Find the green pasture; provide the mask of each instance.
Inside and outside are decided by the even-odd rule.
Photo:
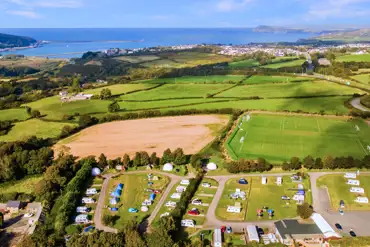
[[[250,193],[251,188],[251,184],[248,178],[247,180],[249,183],[246,185],[242,185],[238,183],[239,179],[240,178],[232,178],[227,181],[224,188],[222,195],[218,203],[215,214],[220,220],[235,221],[244,221],[245,219],[246,212],[247,208],[247,203]],[[246,193],[246,200],[237,199],[235,200],[230,198],[230,194],[235,192],[238,187],[241,191],[247,192]],[[242,207],[242,209],[240,213],[233,213],[227,212],[227,207],[235,205],[235,202],[240,202]]]
[[[120,56],[115,58],[115,59],[128,62],[131,63],[140,63],[145,62],[152,61],[160,59],[160,57],[153,55],[143,55],[139,56]]]
[[[17,120],[21,121],[25,120],[30,117],[27,113],[25,108],[16,108],[12,109],[0,110],[0,121],[4,121],[9,120],[7,121]]]
[[[260,67],[264,68],[279,69],[277,68],[292,67],[300,66],[306,61],[303,59],[297,59],[299,60],[284,61],[270,64],[262,66]]]
[[[66,125],[72,125],[67,123],[55,122],[44,121],[37,119],[32,119],[22,122],[14,123],[16,124],[12,128],[6,135],[0,136],[0,141],[13,141],[22,140],[29,137],[34,136],[41,138],[54,138],[59,136],[62,128]]]
[[[259,64],[256,60],[252,59],[248,59],[246,60],[238,61],[234,62],[230,62],[229,64],[229,68],[235,69],[244,68],[255,67],[259,66]]]
[[[357,196],[364,196],[370,198],[370,175],[362,175],[358,176],[357,180],[360,180],[360,187],[364,188],[366,194],[361,194],[351,193],[349,188],[354,187],[346,183],[348,179],[344,178],[344,174],[330,174],[332,175],[321,176],[317,181],[317,187],[326,187],[329,193],[331,206],[332,210],[338,210],[340,201],[341,200],[345,201],[345,206],[344,211],[361,210],[370,210],[370,204],[358,203],[354,201]]]
[[[38,175],[40,176],[33,176],[24,178],[20,180],[7,182],[3,183],[0,183],[0,193],[6,194],[7,193],[15,193],[15,192],[19,193],[23,193],[32,194],[34,191],[36,184],[43,178],[42,175]]]
[[[159,59],[161,60],[157,60],[141,63],[140,65],[144,66],[145,67],[162,67],[167,68],[165,67],[172,68],[179,68],[184,67],[184,65],[176,62],[176,61],[171,60],[167,59]]]
[[[231,137],[227,140],[226,147],[233,159],[243,158],[252,159],[256,159],[261,156],[271,162],[279,162],[286,161],[295,156],[303,158],[310,154],[314,157],[323,157],[331,155],[335,157],[350,156],[361,158],[369,153],[366,148],[369,144],[370,128],[363,120],[354,120],[348,121],[341,119],[318,117],[252,114],[250,121],[241,121],[241,128],[236,127]],[[355,130],[357,125],[360,130]]]
[[[112,95],[118,95],[123,94],[134,91],[139,90],[147,89],[153,87],[153,85],[143,84],[116,84],[110,86],[92,89],[86,90],[85,89],[84,93],[89,94],[100,95],[100,93],[103,89],[107,89],[111,90]]]
[[[363,69],[359,69],[356,71],[352,71],[353,74],[368,73],[370,73],[370,69],[365,69],[367,68]]]
[[[370,62],[370,54],[349,54],[351,55],[346,55],[340,56],[336,58],[336,61],[343,62]]]
[[[359,74],[357,75],[351,76],[351,78],[362,83],[366,84],[370,84],[370,74]]]
[[[222,55],[212,53],[192,52],[177,52],[179,53],[172,54],[167,57],[179,63],[185,64],[187,66],[194,66],[202,64],[211,64],[223,62],[228,62],[232,59],[230,57]]]
[[[185,83],[183,84],[192,83],[196,83],[203,84],[210,83],[208,84],[217,83],[235,83],[240,82],[245,79],[245,76],[239,75],[207,75],[203,76],[186,76],[174,78],[159,78],[146,80],[138,81],[136,82],[143,83],[152,83],[156,84],[161,83]]]
[[[351,95],[355,93],[359,93],[360,94],[365,93],[361,90],[357,89],[346,86],[333,83],[325,81],[316,81],[314,82],[290,83],[284,83],[253,85],[241,85],[220,93],[215,97],[247,97],[258,96],[263,98],[284,97],[314,96],[335,95]]]
[[[296,201],[292,200],[292,199],[298,188],[298,183],[292,181],[290,176],[283,176],[283,180],[282,185],[276,185],[276,177],[272,177],[268,176],[267,179],[267,184],[262,184],[262,177],[251,177],[246,180],[251,183],[251,192],[249,198],[247,198],[247,209],[246,220],[250,221],[263,220],[270,220],[267,212],[266,211],[262,217],[257,217],[257,210],[261,209],[265,206],[269,208],[274,210],[274,215],[273,220],[277,220],[296,217],[297,215],[296,211],[297,207]],[[309,178],[307,178],[302,181],[305,191],[306,189],[305,201],[312,205],[312,196],[310,191],[310,187]],[[291,198],[291,200],[282,200],[280,196],[287,196]]]
[[[259,75],[255,75],[250,77],[242,83],[247,84],[256,84],[275,83],[287,83],[292,82],[309,81],[313,80],[312,78],[304,77],[283,76],[275,76],[273,75],[269,76]]]
[[[205,97],[209,94],[214,94],[230,87],[230,84],[167,84],[148,91],[145,91],[121,96],[120,99],[125,100],[148,100],[167,99],[182,98]]]
[[[120,183],[124,184],[123,188],[119,203],[115,207],[119,208],[118,212],[111,212],[107,209],[104,209],[104,214],[116,215],[120,217],[115,223],[114,227],[118,229],[122,229],[127,222],[131,220],[135,220],[139,223],[144,219],[149,216],[154,209],[156,205],[160,199],[162,194],[157,194],[154,202],[149,208],[149,212],[141,212],[140,210],[142,202],[146,199],[149,199],[151,192],[147,192],[144,190],[150,187],[148,185],[148,181],[147,174],[126,174],[128,175],[123,175],[110,179],[108,190],[105,199],[105,205],[109,204],[110,197],[110,193],[115,190],[116,186]],[[169,178],[165,176],[153,174],[159,177],[159,181],[153,181],[153,186],[150,188],[155,189],[164,190],[169,182]],[[128,210],[130,208],[135,208],[140,211],[137,213],[129,213]]]

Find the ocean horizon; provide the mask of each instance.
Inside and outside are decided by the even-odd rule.
[[[60,58],[67,58],[80,57],[82,53],[89,51],[102,51],[111,48],[131,49],[148,47],[165,46],[192,44],[228,44],[239,45],[251,43],[278,42],[294,42],[300,39],[309,38],[313,34],[300,32],[294,33],[264,33],[254,32],[252,28],[0,28],[0,33],[4,33],[31,37],[39,41],[48,41],[49,43],[36,48],[3,52],[1,54],[22,54],[26,56],[44,56]]]

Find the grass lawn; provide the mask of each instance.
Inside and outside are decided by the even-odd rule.
[[[336,61],[341,62],[370,62],[370,54],[349,54],[351,55],[346,55],[337,57],[336,60]]]
[[[242,85],[238,86],[226,91],[219,94],[215,97],[248,97],[257,96],[265,98],[278,97],[292,97],[303,96],[336,95],[350,95],[356,93],[365,93],[361,90],[352,88],[346,86],[324,81],[319,81],[317,82],[312,82],[273,84],[251,85]]]
[[[153,55],[144,55],[140,56],[120,56],[115,58],[115,59],[123,61],[126,61],[132,63],[138,63],[152,61],[160,59],[160,57]]]
[[[15,141],[30,137],[31,136],[35,136],[39,138],[53,138],[58,137],[60,133],[62,128],[66,125],[72,125],[64,123],[56,122],[48,122],[37,119],[32,119],[22,122],[17,122],[13,128],[9,131],[7,135],[0,136],[0,141]]]
[[[39,176],[33,176],[24,178],[20,180],[7,182],[3,183],[0,183],[0,193],[14,193],[14,192],[31,194],[34,192],[35,186],[43,177],[42,175],[37,175]]]
[[[246,60],[238,61],[229,63],[229,68],[235,69],[242,68],[246,68],[259,66],[259,64],[256,60],[252,59],[248,59]]]
[[[276,183],[276,177],[267,177],[267,184],[263,185],[261,181],[261,177],[253,177],[248,180],[251,184],[251,191],[250,196],[247,200],[248,204],[247,211],[246,220],[250,221],[261,220],[269,220],[269,217],[267,211],[260,219],[257,215],[257,210],[261,209],[265,206],[269,208],[274,210],[274,215],[273,219],[276,220],[288,218],[292,218],[297,216],[296,211],[297,205],[294,200],[287,201],[283,201],[280,196],[288,196],[292,199],[296,191],[290,189],[297,189],[297,183],[291,181],[290,176],[283,176],[283,183],[279,187]],[[306,202],[312,205],[312,196],[310,191],[308,191],[310,188],[309,178],[305,178],[302,183],[307,191],[306,192]]]
[[[156,83],[154,84],[163,83],[198,83],[203,84],[210,83],[208,84],[217,83],[230,83],[228,82],[236,83],[241,81],[245,79],[245,76],[239,75],[208,75],[206,76],[186,76],[174,78],[158,78],[154,79],[137,81],[137,82],[142,83]]]
[[[112,213],[106,208],[103,213],[108,214],[117,215],[120,217],[115,223],[114,227],[120,229],[130,220],[135,219],[139,223],[144,219],[150,215],[153,210],[160,199],[161,194],[157,194],[154,203],[150,206],[148,212],[140,212],[141,204],[145,199],[149,199],[151,192],[147,192],[144,190],[148,188],[148,181],[147,174],[139,174],[135,175],[131,174],[122,175],[112,179],[109,183],[109,194],[106,194],[105,205],[108,205],[110,197],[110,193],[115,189],[118,183],[124,184],[123,190],[120,199],[120,201],[117,206],[119,209],[118,213]],[[150,188],[155,189],[164,190],[169,182],[169,178],[161,175],[157,175],[153,174],[159,177],[159,181],[153,181],[154,185]],[[137,213],[129,213],[127,209],[131,208],[136,208],[140,211]]]
[[[358,74],[360,75],[351,76],[351,78],[362,83],[366,84],[370,84],[370,74]]]
[[[344,178],[344,174],[331,174],[333,175],[328,175],[320,177],[317,181],[317,186],[319,187],[323,186],[328,188],[328,191],[330,196],[331,206],[332,210],[338,210],[340,200],[343,200],[345,202],[345,206],[344,211],[355,210],[370,210],[370,204],[355,203],[356,196],[364,196],[370,198],[370,175],[361,175],[356,179],[360,180],[360,187],[364,188],[366,194],[360,194],[352,193],[349,191],[351,187],[357,187],[346,184],[348,179]]]
[[[248,183],[247,185],[240,185],[238,182],[239,178],[232,178],[226,182],[224,190],[220,199],[217,206],[215,214],[220,220],[237,221],[244,221],[245,219],[246,212],[247,206],[247,201],[249,197],[251,186],[250,180],[249,178],[247,179]],[[236,199],[238,200],[230,199],[230,194],[235,192],[237,188],[238,188],[242,189],[240,190],[246,192],[246,200]],[[231,213],[227,212],[227,208],[229,205],[231,206],[235,205],[235,202],[240,202],[242,206],[242,209],[240,213]]]
[[[143,84],[116,84],[110,86],[92,89],[86,90],[85,89],[84,93],[89,94],[100,95],[100,92],[104,89],[110,89],[113,96],[115,95],[122,94],[138,90],[147,89],[153,87],[153,85]]]
[[[275,69],[287,67],[295,67],[300,66],[306,61],[303,59],[297,59],[299,60],[285,61],[284,61],[276,63],[265,65],[260,67],[264,68],[268,68]]]
[[[247,84],[256,84],[275,83],[285,83],[292,82],[309,81],[313,80],[313,78],[303,77],[299,77],[281,76],[269,76],[255,75],[250,77],[242,83]]]
[[[225,89],[229,88],[231,86],[228,84],[168,84],[149,91],[134,93],[135,94],[124,95],[120,97],[123,100],[147,100],[164,99],[183,98],[202,97],[206,97],[207,94],[213,94]]]
[[[30,117],[27,113],[25,108],[15,108],[13,109],[0,110],[0,121],[10,120],[8,121],[14,120],[18,120],[22,121],[25,120]]]
[[[368,142],[370,135],[370,128],[363,120],[353,120],[349,122],[345,120],[319,117],[293,116],[256,114],[252,114],[250,121],[244,121],[241,126],[241,129],[236,128],[231,136],[227,141],[226,147],[230,155],[235,159],[243,158],[252,159],[263,157],[272,162],[280,162],[288,160],[294,156],[302,158],[308,155],[315,157],[323,157],[329,155],[337,157],[350,155],[356,157],[361,158],[368,153],[365,147],[370,144]],[[355,129],[356,124],[360,128],[359,132]],[[243,136],[245,141],[241,141]]]
[[[165,214],[163,213],[169,212],[169,213],[174,209],[165,206],[165,203],[169,201],[179,202],[181,200],[179,199],[175,199],[171,198],[171,195],[176,192],[176,187],[180,185],[180,182],[178,182],[171,188],[170,192],[167,197],[157,214],[153,223],[155,224],[155,223],[159,221],[160,217],[160,215]]]

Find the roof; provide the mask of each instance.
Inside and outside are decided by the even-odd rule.
[[[258,241],[259,243],[259,236],[257,231],[257,227],[254,225],[248,225],[247,228],[248,236],[251,241]]]
[[[6,207],[15,208],[19,208],[20,206],[20,201],[8,201],[8,202],[6,206]]]
[[[301,235],[318,234],[322,234],[322,232],[316,224],[301,224],[296,220],[281,220],[274,223],[275,226],[278,231],[283,239],[286,239],[286,235],[296,235],[303,234]]]
[[[327,239],[328,238],[333,238],[331,237],[339,238],[341,237],[330,225],[320,214],[316,213],[312,214],[311,218]]]

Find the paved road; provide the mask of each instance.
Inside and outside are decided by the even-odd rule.
[[[359,110],[367,112],[370,112],[370,109],[361,104],[360,99],[361,98],[354,98],[350,103],[353,107]]]
[[[109,180],[110,180],[112,176],[117,175],[115,174],[105,174],[107,175],[103,175],[103,176],[105,179],[102,186],[97,204],[95,211],[94,218],[95,227],[100,230],[102,230],[106,232],[111,232],[116,233],[118,232],[117,229],[106,226],[103,225],[102,220],[102,213],[104,205],[104,201],[107,191]]]

